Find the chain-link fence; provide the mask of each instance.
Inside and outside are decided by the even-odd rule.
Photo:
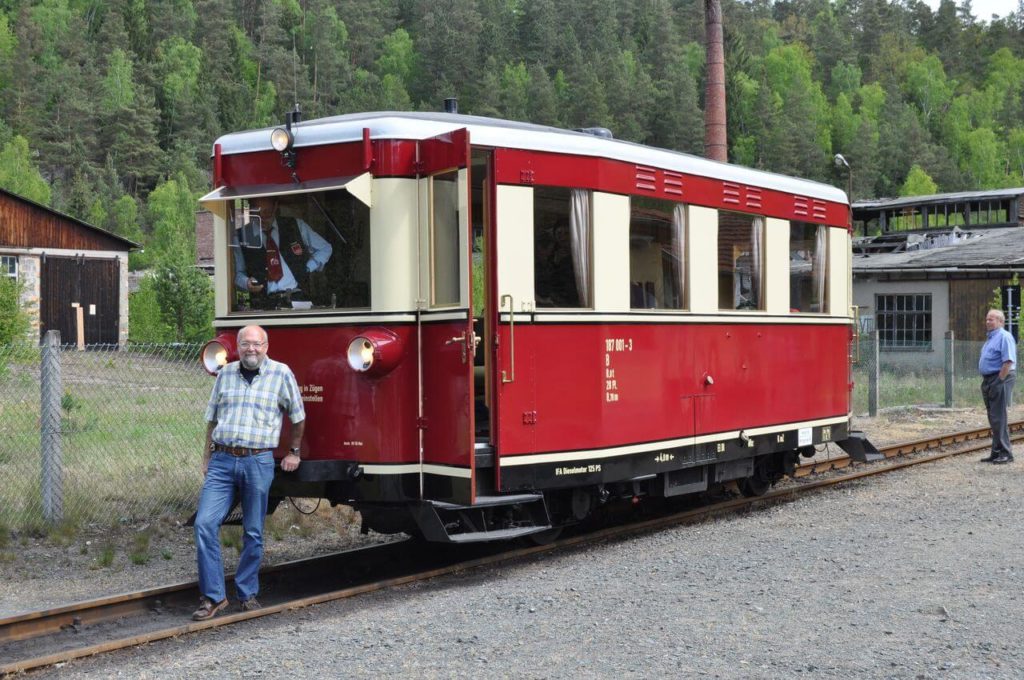
[[[0,346],[0,530],[40,530],[57,523],[145,521],[167,515],[185,519],[192,513],[202,478],[198,462],[206,431],[202,416],[213,383],[198,363],[199,345],[167,345],[93,346],[82,352],[71,346],[44,347]]]
[[[201,481],[199,461],[205,426],[201,417],[213,383],[198,363],[199,345],[133,345],[126,347],[93,347],[81,352],[72,347],[0,346],[0,529],[37,531],[58,523],[148,521],[165,515],[183,519],[192,513]],[[946,344],[941,338],[934,347],[910,351],[882,348],[875,353],[873,336],[862,336],[853,370],[855,415],[872,411],[872,390],[877,395],[874,410],[913,405],[978,407],[981,403],[977,362],[982,343],[953,341],[948,356]],[[1019,402],[1022,386],[1018,385],[1015,401]],[[877,381],[871,377],[877,365]]]
[[[978,371],[978,361],[983,342],[957,340],[953,338],[939,338],[929,347],[908,348],[876,346],[876,335],[866,334],[860,337],[854,364],[853,377],[854,383],[853,414],[874,414],[888,408],[906,406],[931,406],[960,408],[981,407],[980,378]],[[1019,380],[1015,388],[1014,403],[1019,403],[1022,385]],[[1024,344],[1018,344],[1018,367],[1024,357]]]

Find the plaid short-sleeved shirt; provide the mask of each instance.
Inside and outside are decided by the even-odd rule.
[[[218,373],[205,415],[207,422],[217,422],[212,435],[213,441],[226,445],[260,449],[272,449],[278,446],[282,423],[282,413],[287,413],[293,425],[305,419],[304,407],[296,380],[290,368],[285,364],[268,359],[264,360],[251,384],[242,377],[238,361],[227,364]]]

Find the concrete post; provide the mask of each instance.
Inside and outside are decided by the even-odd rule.
[[[950,330],[945,333],[945,368],[944,372],[945,382],[945,407],[952,408],[954,399],[953,394],[955,382],[954,349],[954,331]]]
[[[869,357],[868,374],[868,402],[869,416],[873,417],[877,416],[879,405],[879,342],[877,330],[872,330],[869,335],[869,348],[868,353]]]
[[[41,490],[44,520],[50,524],[56,524],[63,520],[63,475],[62,452],[61,415],[62,385],[60,358],[60,331],[47,331],[43,341],[41,355],[41,418],[40,422],[41,442]]]

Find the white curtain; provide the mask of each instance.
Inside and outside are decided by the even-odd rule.
[[[762,291],[763,283],[764,219],[760,217],[754,217],[752,221],[751,240],[751,298],[752,308],[757,309],[763,308]]]
[[[590,190],[572,189],[571,196],[570,229],[572,252],[573,266],[580,307],[590,307],[590,279],[589,275],[591,267]]]
[[[814,255],[812,265],[812,274],[814,298],[811,303],[817,305],[816,311],[823,313],[827,312],[826,300],[827,246],[827,227],[818,224],[816,231]]]
[[[682,204],[677,204],[673,211],[672,234],[672,255],[677,261],[679,270],[678,291],[678,308],[686,308],[686,250],[685,209]]]

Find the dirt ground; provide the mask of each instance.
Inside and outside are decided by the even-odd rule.
[[[41,537],[0,534],[0,617],[133,590],[195,580],[193,529],[184,525],[185,518],[165,518],[143,525],[86,526]],[[334,508],[301,498],[292,504],[284,503],[268,520],[265,535],[265,564],[274,564],[392,539],[386,535],[361,535],[359,515],[349,508]],[[983,409],[949,409],[929,407],[904,407],[884,410],[876,417],[855,416],[853,428],[863,430],[877,447],[919,439],[937,434],[988,426]],[[238,554],[240,528],[224,528],[223,540],[226,566],[233,570]],[[1024,419],[1024,404],[1011,409],[1011,421]]]

